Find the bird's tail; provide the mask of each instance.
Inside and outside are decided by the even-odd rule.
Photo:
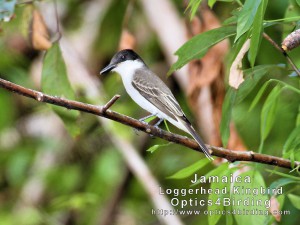
[[[185,118],[181,119],[182,123],[187,130],[188,132],[195,140],[199,145],[201,149],[205,155],[209,160],[214,160],[209,152],[209,151],[204,143],[200,137],[194,129],[191,124],[186,118],[185,116]]]

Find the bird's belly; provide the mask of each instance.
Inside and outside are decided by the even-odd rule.
[[[173,125],[186,132],[189,133],[185,127],[182,123],[176,120],[175,120],[164,113],[162,112],[144,97],[134,88],[130,82],[127,82],[123,80],[123,83],[126,90],[129,95],[140,107],[154,115],[158,117],[166,120],[173,124]]]
[[[150,102],[143,97],[131,84],[127,84],[127,85],[124,83],[125,88],[130,97],[141,107],[145,110],[151,113],[152,114],[157,116],[161,118],[167,119],[165,115],[164,117],[165,114],[161,115],[163,114]]]

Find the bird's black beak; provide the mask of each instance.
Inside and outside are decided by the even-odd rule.
[[[105,73],[109,72],[117,66],[114,64],[110,64],[108,65],[100,71],[100,73],[101,75]]]

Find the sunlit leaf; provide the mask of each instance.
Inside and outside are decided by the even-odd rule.
[[[250,29],[253,23],[257,13],[258,8],[262,1],[263,0],[246,0],[244,5],[241,11],[238,16],[237,30],[237,34],[235,40],[235,42],[245,33]]]
[[[68,79],[67,74],[65,63],[63,59],[61,51],[58,43],[55,43],[48,51],[45,56],[44,61],[42,73],[42,88],[44,92],[51,95],[65,98],[70,99],[75,99],[75,95],[70,84]],[[61,118],[64,122],[69,132],[74,136],[79,135],[79,128],[76,124],[76,120],[79,115],[79,111],[73,111],[57,106],[51,106],[54,110]]]
[[[163,147],[164,147],[168,146],[172,143],[170,142],[166,144],[156,145],[154,145],[148,149],[146,150],[149,152],[153,153],[160,148]]]
[[[175,53],[179,57],[177,61],[174,63],[168,72],[168,76],[176,70],[179,69],[190,61],[194,59],[198,59],[204,56],[209,49],[210,48],[221,41],[235,34],[235,29],[237,29],[233,26],[225,26],[227,27],[222,27],[207,31],[207,32],[199,34],[191,39],[178,49]]]
[[[164,123],[167,131],[170,132],[170,130],[168,124],[166,120],[164,120]]]
[[[186,10],[188,10],[189,8],[190,12],[190,19],[194,19],[193,18],[195,15],[202,1],[203,0],[190,0],[189,4],[188,5]]]
[[[208,4],[210,8],[212,8],[216,2],[218,0],[208,0]]]
[[[181,179],[186,178],[194,174],[201,169],[211,162],[208,159],[204,158],[189,166],[183,169],[168,177],[168,178],[173,179]]]

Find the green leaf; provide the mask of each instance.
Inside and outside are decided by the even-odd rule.
[[[170,131],[168,124],[166,120],[164,120],[164,123],[166,128],[169,133]]]
[[[237,22],[237,16],[234,16],[230,17],[223,22],[222,24],[223,26],[236,24]]]
[[[293,206],[299,210],[300,210],[300,196],[298,196],[293,194],[289,194],[287,195]]]
[[[300,17],[300,16],[294,16],[292,17],[287,17],[278,19],[270,20],[264,20],[264,26],[265,28],[271,26],[280,24],[284,23],[288,23],[292,22],[299,21]]]
[[[68,79],[67,74],[65,63],[63,59],[61,51],[58,43],[55,43],[48,51],[45,56],[44,61],[42,73],[42,90],[46,93],[51,95],[69,99],[75,99],[75,95],[70,84]],[[56,106],[51,105],[52,109],[57,113],[64,122],[68,131],[74,136],[79,135],[79,128],[76,124],[76,120],[79,115],[79,111],[71,111],[66,109],[62,107]]]
[[[168,146],[172,143],[170,142],[166,144],[156,145],[154,145],[145,151],[147,151],[153,153],[160,148],[163,147],[164,147]]]
[[[290,151],[294,151],[296,147],[300,144],[300,126],[299,126],[295,128],[294,129],[290,134],[288,138],[283,147],[283,154],[289,153]]]
[[[227,163],[223,163],[223,164],[211,170],[205,175],[205,177],[206,181],[209,177],[214,176],[220,176],[218,175],[224,172],[222,171],[229,171],[229,165],[231,164]],[[198,182],[192,184],[191,186],[195,186],[200,184],[201,181],[201,177],[200,179],[196,181]],[[231,170],[231,171],[236,169],[234,168],[232,169]],[[209,159],[208,161],[210,162]]]
[[[253,23],[257,13],[258,8],[261,3],[262,0],[246,0],[244,5],[241,11],[238,16],[237,30],[237,34],[234,42],[235,42],[245,33],[250,29]]]
[[[264,141],[267,137],[274,123],[275,119],[275,115],[277,103],[278,98],[277,98],[281,91],[281,87],[278,85],[273,88],[273,89],[266,100],[263,106],[261,114],[261,127],[260,132],[261,130],[261,140]]]
[[[223,103],[222,110],[222,116],[220,128],[221,133],[221,137],[223,145],[224,146],[226,147],[227,145],[230,133],[230,125],[232,113],[232,109],[235,102],[237,92],[236,91],[236,90],[230,87],[227,92]]]
[[[192,20],[196,13],[202,1],[203,0],[190,0],[189,4],[188,5],[186,10],[190,9],[190,19]]]
[[[213,7],[217,0],[208,0],[208,5],[210,8],[214,8]]]
[[[235,34],[235,27],[231,26],[225,26],[227,27],[222,27],[207,31],[207,32],[200,34],[196,36],[191,39],[178,49],[175,53],[175,55],[178,55],[178,59],[172,66],[168,72],[168,76],[176,70],[179,69],[190,61],[194,59],[198,59],[204,56],[209,49],[210,48],[221,41]]]
[[[251,178],[251,183],[234,183],[234,187],[238,186],[243,187],[243,189],[249,188],[252,190],[255,188],[266,188],[264,180],[261,174],[256,170],[252,170],[241,174],[240,175],[243,181],[245,176],[250,176]],[[235,214],[234,216],[236,221],[238,225],[248,225],[246,224],[264,225],[268,216],[269,215],[248,215],[246,216],[242,214]],[[264,202],[268,200],[268,196],[263,194],[259,193],[256,195],[246,196],[240,193],[231,193],[231,199],[235,198],[234,199],[236,202],[241,201],[241,202],[245,200],[245,198],[249,198],[251,202],[252,201],[255,202],[259,201]],[[237,210],[236,211],[240,210],[242,211],[247,208],[248,210],[248,207],[243,204],[236,204],[232,206],[233,210]],[[261,205],[255,205],[255,210],[261,211],[263,212],[267,210],[267,209],[263,204]]]
[[[282,209],[284,204],[285,199],[285,195],[279,195],[277,196],[276,197],[276,198],[280,206],[279,209]]]
[[[15,6],[17,2],[16,0],[1,0],[0,3],[0,21],[4,20],[5,22],[9,21],[11,17],[14,12]]]
[[[220,204],[216,204],[208,205],[207,210],[211,212],[220,211],[224,210],[224,205],[221,203],[224,197],[228,197],[229,195],[230,194],[224,196],[221,192],[220,194],[212,194],[208,196],[209,201],[211,201],[215,203],[219,201],[220,201]],[[230,186],[231,184],[229,181],[228,183],[224,182],[225,183],[221,182],[217,183],[218,182],[212,182],[210,188],[213,190],[220,189],[224,189],[222,188],[227,187],[227,190],[230,190]],[[216,214],[216,215],[208,217],[208,223],[209,225],[213,225],[217,224],[221,217],[221,214]],[[218,174],[219,177],[221,177],[225,176],[230,177],[230,175],[232,172],[233,174],[232,169],[225,169]],[[228,216],[227,214],[226,217]]]
[[[220,205],[214,204],[208,206],[207,209],[207,210],[211,212],[218,211],[223,211],[224,207],[222,203]],[[216,214],[216,215],[208,217],[208,223],[209,225],[213,225],[217,224],[217,223],[220,219],[221,218],[221,214]],[[222,189],[224,185],[225,187],[225,183],[218,183],[213,182],[210,187],[212,190],[221,189]],[[208,200],[214,202],[215,202],[222,197],[221,196],[216,194],[211,194],[208,196]],[[224,174],[220,174],[221,176]],[[221,184],[221,186],[219,185]]]
[[[272,183],[271,182],[270,189],[276,189],[280,187],[282,187],[289,184],[294,183],[299,183],[299,181],[295,181],[294,179],[288,178],[281,178],[277,180]]]
[[[237,95],[236,102],[237,104],[243,101],[254,88],[261,79],[264,76],[271,71],[272,71],[277,68],[279,68],[273,65],[260,65],[243,71],[245,79],[243,83],[240,86],[237,91]]]
[[[300,0],[296,0],[296,2],[300,7]]]
[[[183,179],[188,177],[194,174],[201,169],[207,165],[210,161],[208,159],[204,158],[189,166],[183,169],[168,177],[168,179]]]
[[[299,182],[300,181],[300,177],[293,176],[288,174],[283,173],[278,171],[266,169],[267,172],[273,173],[283,177],[289,178]]]
[[[300,8],[298,4],[297,5],[295,1],[289,1],[289,5],[286,7],[286,11],[284,17],[284,18],[288,19],[289,18],[298,17],[300,14]],[[284,40],[287,36],[288,35],[293,31],[294,31],[295,27],[295,23],[288,23],[283,26],[283,31],[281,32],[282,36],[282,40]]]
[[[230,173],[234,173],[237,169],[236,167],[232,168],[229,169],[229,167],[230,163],[223,163],[223,164],[209,171],[205,176],[206,181],[210,177],[214,176],[218,176],[225,171],[230,171]],[[194,183],[190,186],[195,186],[200,184],[202,178],[198,178],[200,179],[195,183]]]
[[[262,0],[261,4],[260,4],[255,17],[253,24],[252,35],[250,43],[249,55],[249,59],[251,67],[253,67],[255,62],[256,57],[260,46],[263,30],[263,20],[267,4],[268,4],[268,0]]]
[[[300,104],[298,108],[298,113],[296,121],[296,126],[299,126],[300,124]]]
[[[225,216],[226,220],[226,225],[232,225],[233,223],[233,218],[231,214],[229,214]]]
[[[267,81],[261,88],[258,93],[255,97],[250,106],[249,111],[250,111],[255,107],[262,96],[268,85],[269,85],[270,81]]]

